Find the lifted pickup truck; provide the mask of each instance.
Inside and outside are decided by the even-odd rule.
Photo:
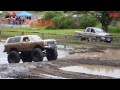
[[[57,51],[57,47],[56,44],[57,44],[56,40],[52,39],[50,39],[42,40],[39,36],[35,35],[23,35],[25,36],[21,36],[9,37],[6,41],[6,42],[4,46],[5,50],[4,48],[4,52],[7,52],[8,56],[8,62],[11,63],[19,63],[21,58],[23,62],[33,62],[31,61],[37,62],[42,61],[45,56],[47,57],[48,61],[52,60],[56,60],[58,55]]]
[[[87,27],[84,32],[80,31],[75,31],[75,36],[78,36],[75,38],[82,40],[88,40],[89,41],[90,36],[92,40],[95,40],[99,42],[102,41],[110,43],[112,40],[111,36],[110,38],[111,35],[103,30],[99,28],[93,27]]]

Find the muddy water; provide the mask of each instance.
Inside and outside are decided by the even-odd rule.
[[[76,57],[74,56],[79,57],[77,56],[81,57],[79,56],[86,57],[95,57],[108,58],[120,58],[120,49],[116,50],[117,49],[107,49],[103,50],[99,51],[101,52],[97,51],[99,52],[95,51],[97,52],[92,52],[91,50],[91,52],[77,53],[76,53],[72,55],[69,56],[71,57]],[[73,50],[75,49],[71,46],[62,45],[58,45],[58,48],[63,49],[67,49],[65,50],[69,49],[67,50]],[[82,51],[84,51],[83,48]]]
[[[116,78],[120,78],[120,68],[116,67],[105,66],[95,65],[87,65],[79,64],[81,65],[73,66],[64,67],[58,68],[65,71],[75,72],[88,74],[97,75],[107,76]]]
[[[76,56],[89,57],[95,57],[108,58],[120,58],[120,49],[116,50],[112,49],[105,49],[107,50],[103,50],[103,52],[91,52],[77,53],[73,54]]]
[[[61,45],[57,45],[57,48],[62,49],[70,50],[74,50],[75,49],[71,46]]]

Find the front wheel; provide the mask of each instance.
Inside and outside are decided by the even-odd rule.
[[[19,63],[20,61],[20,56],[18,52],[16,51],[10,51],[8,55],[8,62],[11,63]]]
[[[31,54],[32,60],[35,62],[43,61],[43,53],[41,49],[39,48],[35,48]]]
[[[111,43],[112,39],[113,38],[106,38],[105,42],[110,43]]]
[[[57,59],[58,55],[58,54],[56,49],[50,49],[46,50],[46,56],[48,60],[48,61],[55,60]]]

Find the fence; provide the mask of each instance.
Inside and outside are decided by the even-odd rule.
[[[53,33],[49,33],[34,31],[28,31],[16,30],[18,31],[10,30],[0,30],[0,42],[2,38],[3,39],[6,39],[11,36],[15,36],[16,34],[16,36],[25,35],[32,35],[30,34],[35,35],[39,35],[41,38],[46,39],[51,39],[49,38],[55,39],[60,43],[72,43],[72,42],[76,43],[87,42],[85,41],[80,41],[79,37],[80,39],[80,36],[79,35],[71,34],[63,34]],[[120,43],[120,36],[105,36],[108,37],[112,37],[113,39],[111,43]],[[93,37],[97,37],[95,36],[89,36],[89,42],[94,42],[96,41],[92,40]],[[100,35],[99,37],[101,37]]]

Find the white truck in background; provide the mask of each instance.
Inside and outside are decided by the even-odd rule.
[[[94,40],[98,42],[101,42],[102,41],[110,43],[112,40],[112,36],[111,38],[112,35],[99,28],[93,27],[88,27],[84,30],[86,31],[75,31],[75,36],[76,38],[82,40],[80,41],[85,40],[89,40],[87,41],[91,40],[89,39]]]

